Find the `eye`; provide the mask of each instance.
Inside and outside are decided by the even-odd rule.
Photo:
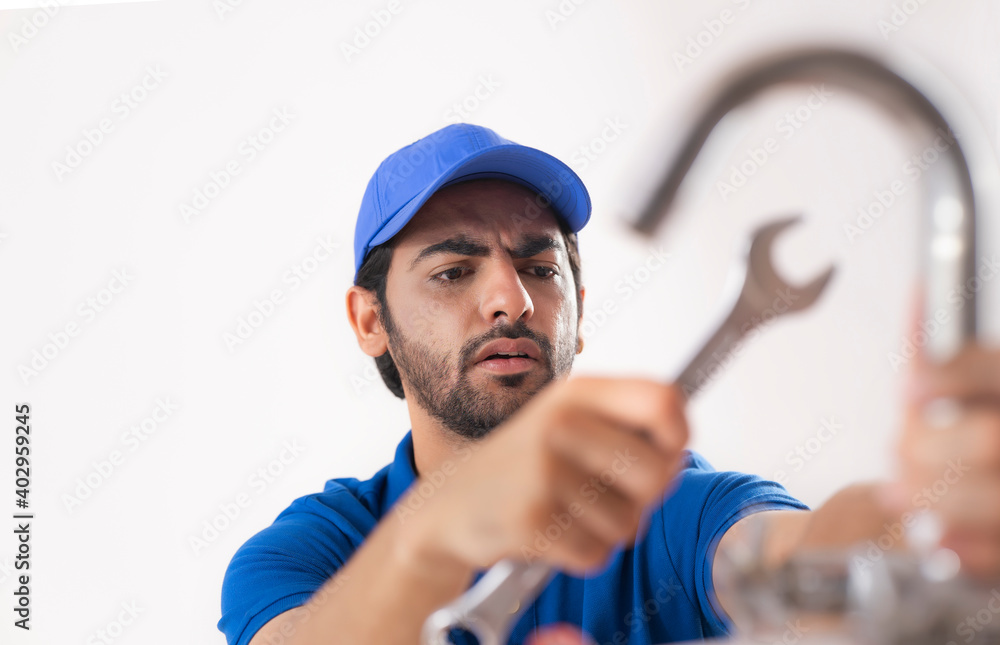
[[[529,267],[529,271],[533,272],[536,277],[543,278],[549,278],[558,275],[556,271],[550,267],[541,265],[537,265],[535,266]]]
[[[463,275],[461,272],[466,268],[464,267],[453,267],[435,274],[433,277],[438,280],[444,282],[453,282]],[[448,277],[441,277],[443,276],[450,276]]]

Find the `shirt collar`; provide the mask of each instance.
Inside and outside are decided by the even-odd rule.
[[[397,446],[394,460],[389,466],[386,491],[380,511],[383,516],[389,509],[416,480],[416,471],[414,457],[412,437],[412,430],[409,430]]]

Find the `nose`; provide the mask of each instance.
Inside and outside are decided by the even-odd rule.
[[[486,271],[486,278],[482,283],[480,306],[481,315],[488,325],[493,326],[501,316],[506,316],[511,324],[520,319],[528,320],[533,313],[533,303],[521,280],[521,276],[513,265],[508,262],[496,262],[481,270]]]

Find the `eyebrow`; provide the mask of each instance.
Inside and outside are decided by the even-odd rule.
[[[410,263],[410,271],[419,263],[431,256],[445,254],[452,254],[475,257],[487,257],[491,254],[489,247],[484,243],[476,239],[463,235],[459,235],[428,246],[422,249]],[[526,236],[514,249],[504,248],[510,257],[517,259],[529,258],[548,250],[559,250],[559,244],[554,238],[544,235]]]

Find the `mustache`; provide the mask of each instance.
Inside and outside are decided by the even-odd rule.
[[[462,365],[469,366],[482,347],[491,341],[502,338],[514,339],[521,338],[526,338],[532,341],[539,347],[541,357],[546,364],[551,364],[550,358],[552,346],[547,337],[532,330],[522,321],[518,319],[515,323],[495,327],[481,335],[466,342],[461,352]]]

